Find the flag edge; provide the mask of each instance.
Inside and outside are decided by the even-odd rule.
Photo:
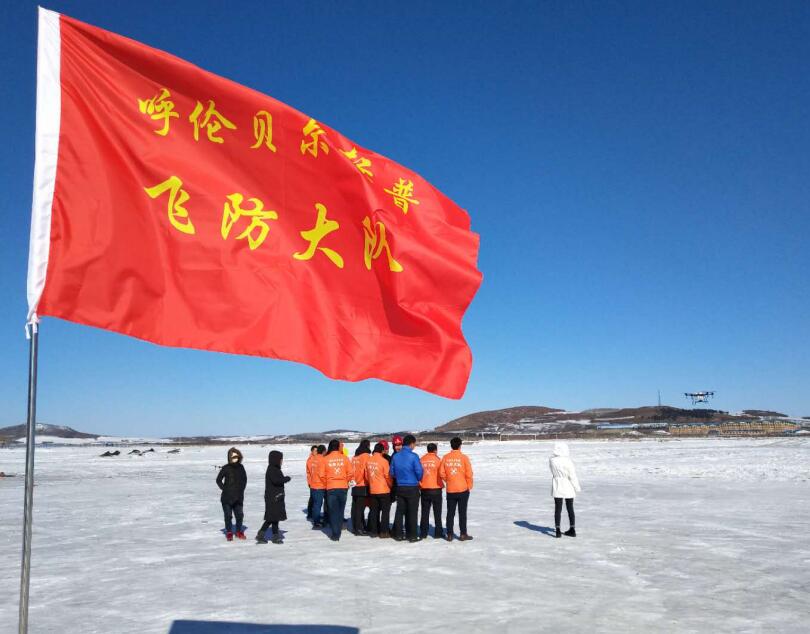
[[[37,310],[45,285],[49,257],[51,222],[51,214],[57,170],[61,112],[61,88],[60,81],[61,57],[60,14],[38,6],[37,79],[35,154],[27,285],[28,313],[26,323],[35,326],[38,322]]]

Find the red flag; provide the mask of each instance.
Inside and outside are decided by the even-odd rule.
[[[107,329],[164,345],[264,356],[306,363],[330,377],[354,381],[372,377],[414,386],[446,397],[461,398],[469,376],[472,356],[461,332],[461,318],[482,281],[476,263],[479,241],[465,212],[417,174],[357,144],[326,125],[266,95],[210,73],[167,53],[41,8],[38,59],[37,140],[29,279],[29,322],[46,315]]]

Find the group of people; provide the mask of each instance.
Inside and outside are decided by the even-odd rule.
[[[462,439],[451,439],[451,451],[441,459],[437,454],[437,446],[433,443],[427,444],[427,453],[420,458],[414,451],[416,440],[414,435],[396,436],[392,439],[393,452],[389,454],[389,443],[384,440],[376,443],[372,450],[370,440],[362,440],[351,460],[343,453],[339,441],[332,441],[328,448],[313,445],[307,463],[307,480],[311,491],[307,514],[315,529],[322,529],[326,517],[333,541],[339,540],[342,532],[344,511],[350,483],[352,501],[350,514],[351,532],[355,535],[415,542],[428,537],[431,510],[434,518],[434,537],[453,541],[456,510],[459,516],[460,541],[472,540],[467,530],[467,504],[473,485],[473,470],[468,457],[461,452]],[[445,488],[447,500],[446,533],[442,527],[442,492]],[[393,525],[390,521],[391,507],[395,504]],[[418,514],[421,501],[421,520]]]
[[[410,434],[403,437],[395,435],[392,440],[393,451],[390,455],[387,440],[378,441],[372,449],[370,440],[362,440],[351,460],[342,441],[334,439],[327,445],[312,445],[306,464],[306,475],[310,493],[306,516],[316,531],[328,525],[331,540],[338,541],[342,534],[346,504],[351,490],[350,532],[355,535],[415,542],[429,537],[431,512],[434,520],[433,538],[454,541],[455,515],[458,510],[460,542],[474,539],[467,531],[467,507],[473,484],[473,469],[469,459],[461,450],[463,439],[456,437],[450,441],[451,451],[439,458],[436,443],[428,443],[426,454],[420,457],[415,453],[416,438]],[[220,469],[216,481],[220,489],[227,541],[245,539],[243,503],[247,479],[241,452],[234,447],[228,450],[228,462]],[[555,537],[562,537],[560,522],[563,502],[567,510],[570,528],[563,534],[576,537],[573,498],[581,489],[566,443],[556,443],[549,464],[552,475],[552,494],[555,504]],[[255,538],[258,543],[268,543],[267,530],[271,531],[270,542],[282,543],[278,523],[287,520],[284,485],[292,479],[282,472],[283,453],[274,449],[269,453],[265,481],[265,508],[264,521]],[[445,528],[442,527],[443,489],[447,503]],[[395,504],[393,525],[390,521],[391,507]]]

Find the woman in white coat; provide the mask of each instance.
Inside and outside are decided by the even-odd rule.
[[[577,492],[581,491],[574,464],[570,458],[568,444],[561,442],[554,443],[553,454],[549,461],[550,468],[552,475],[552,494],[555,504],[555,517],[556,537],[560,538],[562,533],[560,528],[562,505],[565,500],[570,526],[569,530],[564,533],[568,536],[576,537],[575,524],[575,517],[573,503]]]

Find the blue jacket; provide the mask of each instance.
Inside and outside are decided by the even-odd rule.
[[[391,477],[395,478],[397,486],[417,486],[421,480],[423,475],[423,468],[419,458],[410,447],[404,446],[399,452],[395,453],[392,457],[390,468],[390,473]]]

